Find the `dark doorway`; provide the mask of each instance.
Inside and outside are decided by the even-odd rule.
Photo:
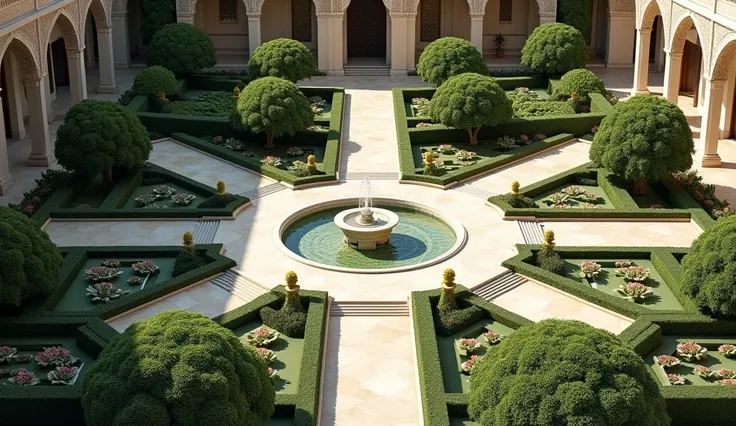
[[[51,44],[51,52],[53,64],[53,82],[55,87],[62,86],[69,86],[68,60],[67,59],[65,45],[63,38],[59,38]]]
[[[6,72],[5,74],[4,64],[0,61],[0,88],[3,90],[0,90],[0,97],[2,101],[3,118],[5,134],[6,139],[12,139],[12,133],[10,123],[10,115],[8,95],[7,88]]]
[[[378,0],[351,0],[347,13],[347,41],[348,57],[386,57],[386,48],[387,18],[386,9],[382,1]]]
[[[730,127],[730,136],[732,139],[736,139],[736,90],[734,90],[734,102],[732,107],[732,111]],[[732,84],[736,84],[736,80],[729,83]]]
[[[659,47],[657,44],[657,34],[659,30],[660,22],[661,17],[657,16],[653,21],[652,30],[650,37],[649,61],[650,63],[655,61],[656,54]]]
[[[689,41],[685,41],[681,68],[680,93],[689,96],[693,96],[693,106],[697,106],[700,80],[702,57],[702,51],[701,47]]]

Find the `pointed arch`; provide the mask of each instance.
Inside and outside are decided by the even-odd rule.
[[[669,40],[669,46],[666,45],[665,48],[673,53],[683,53],[686,38],[689,31],[694,28],[698,36],[698,38],[701,42],[705,41],[703,37],[704,32],[699,27],[698,21],[693,17],[691,12],[687,12],[682,14],[674,21],[672,34]]]
[[[12,52],[19,64],[22,78],[27,79],[37,79],[43,75],[37,58],[34,54],[33,43],[20,33],[12,33],[6,42],[4,46],[0,46],[0,61],[7,52]]]
[[[711,79],[716,80],[723,80],[727,79],[730,69],[736,61],[734,61],[734,57],[736,57],[736,33],[730,33],[719,41],[715,51],[716,58],[711,74]]]
[[[67,50],[74,50],[79,51],[83,46],[83,42],[80,42],[79,31],[70,15],[63,9],[58,11],[47,29],[46,28],[47,34],[45,38],[43,46],[45,47],[51,41],[50,38],[54,27],[58,25],[62,33]]]

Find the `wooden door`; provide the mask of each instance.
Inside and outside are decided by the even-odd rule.
[[[680,92],[686,95],[693,95],[693,106],[697,106],[697,100],[698,100],[702,60],[702,52],[701,47],[689,41],[685,41],[685,45],[683,53],[683,58],[681,67]]]
[[[351,0],[347,13],[347,19],[348,57],[386,57],[386,47],[387,19],[386,8],[381,0]]]

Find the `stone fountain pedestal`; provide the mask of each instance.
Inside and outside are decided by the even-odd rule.
[[[356,208],[347,210],[341,212],[335,216],[334,223],[344,232],[344,240],[346,244],[358,250],[375,250],[389,242],[391,233],[394,227],[398,225],[399,219],[397,214],[389,210],[378,208],[370,208],[367,212],[365,208]]]

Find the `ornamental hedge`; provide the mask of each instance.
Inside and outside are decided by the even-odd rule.
[[[50,295],[56,288],[63,261],[61,253],[45,232],[41,230],[37,223],[20,213],[5,207],[0,207],[0,317],[14,312],[27,300],[33,297]]]
[[[617,425],[665,426],[670,424],[670,418],[657,384],[643,361],[632,349],[611,333],[579,321],[548,319],[521,328],[490,349],[472,372],[468,411],[470,417],[483,426],[500,425]]]
[[[274,411],[275,390],[273,384],[255,350],[242,344],[232,332],[199,313],[176,310],[159,313],[146,320],[136,322],[103,350],[96,364],[92,366],[85,379],[82,400],[87,426],[127,425],[136,426],[143,424],[154,426],[210,424],[225,425],[260,425],[270,418]]]
[[[313,76],[316,68],[313,54],[301,41],[285,38],[279,38],[264,43],[255,50],[248,63],[249,77],[254,80],[258,78],[270,76],[286,79],[294,83]]]
[[[529,67],[534,71],[553,75],[566,73],[571,70],[584,67],[588,58],[587,49],[587,44],[581,32],[572,26],[560,23],[549,23],[538,26],[527,40],[522,50],[521,63]]]
[[[147,96],[163,94],[164,95],[177,92],[179,88],[174,73],[161,66],[151,66],[144,69],[136,75],[133,85],[133,89],[136,95],[143,96]]]
[[[211,39],[203,30],[193,25],[184,23],[173,23],[165,26],[154,34],[151,40],[148,56],[148,66],[160,65],[168,69],[178,76],[190,75],[203,68],[209,68],[216,64],[214,47]]]
[[[478,49],[471,43],[465,39],[454,37],[442,37],[428,44],[423,50],[417,65],[417,74],[425,81],[439,86],[452,77],[465,73],[474,73],[488,75],[488,67]]]

